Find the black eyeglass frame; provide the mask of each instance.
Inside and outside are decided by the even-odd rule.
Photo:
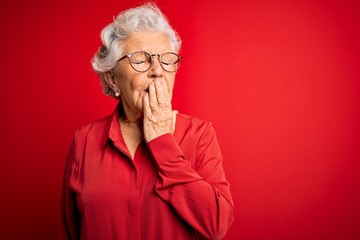
[[[179,68],[180,63],[182,60],[182,56],[179,55],[173,52],[166,52],[162,54],[151,54],[145,51],[137,51],[130,53],[120,58],[118,61],[119,62],[124,59],[126,58],[128,59],[131,66],[135,71],[140,72],[144,72],[148,71],[151,67],[151,63],[154,61],[154,57],[157,56],[158,58],[158,60],[161,66],[164,71],[172,73],[177,71]],[[138,53],[144,53],[149,56],[150,56],[151,60],[151,61],[148,68],[146,70],[142,71],[137,70],[132,64],[131,60],[130,59],[133,54],[137,54]],[[166,70],[163,65],[163,63],[161,60],[162,56],[166,54],[172,54],[177,56],[178,58],[178,60],[174,63],[172,64],[177,64],[176,70],[172,71]]]

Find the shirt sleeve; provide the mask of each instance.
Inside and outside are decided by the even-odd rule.
[[[185,158],[184,154],[172,134],[165,134],[147,143],[157,165],[159,177],[156,184],[156,192],[160,197],[174,208],[178,215],[193,227],[200,236],[210,239],[220,239],[224,236],[234,219],[234,214],[233,203],[229,188],[229,184],[226,180],[222,164],[222,156],[212,124],[208,123],[198,142],[193,142],[196,146],[195,161],[195,165]]]
[[[74,168],[75,154],[75,140],[73,140],[69,151],[67,157],[64,174],[62,194],[61,197],[61,206],[60,219],[58,229],[58,240],[71,240],[80,239],[80,215],[77,208],[76,199],[75,193],[70,190],[69,183],[72,172]]]

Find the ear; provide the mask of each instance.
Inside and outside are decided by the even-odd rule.
[[[112,71],[109,71],[104,73],[104,79],[105,81],[112,90],[114,94],[115,98],[117,98],[119,97],[121,93],[119,88],[118,87],[114,76]]]
[[[109,72],[105,72],[104,75],[104,79],[109,86],[113,89],[116,87],[117,87],[115,78],[112,71],[107,71]]]

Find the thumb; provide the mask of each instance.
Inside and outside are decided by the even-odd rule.
[[[178,111],[177,110],[173,110],[172,113],[173,124],[172,127],[172,131],[174,134],[176,122],[176,117],[178,113]]]

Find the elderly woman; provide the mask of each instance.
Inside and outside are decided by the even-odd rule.
[[[172,110],[171,101],[175,78],[181,59],[178,54],[181,43],[177,34],[170,26],[165,17],[155,5],[146,4],[139,7],[127,10],[119,14],[115,20],[102,31],[103,44],[93,59],[93,67],[100,77],[105,93],[119,100],[118,106],[110,116],[91,123],[77,130],[66,161],[59,239],[105,240],[128,239],[166,240],[175,239],[222,239],[233,221],[233,203],[222,165],[222,157],[212,124]]]

